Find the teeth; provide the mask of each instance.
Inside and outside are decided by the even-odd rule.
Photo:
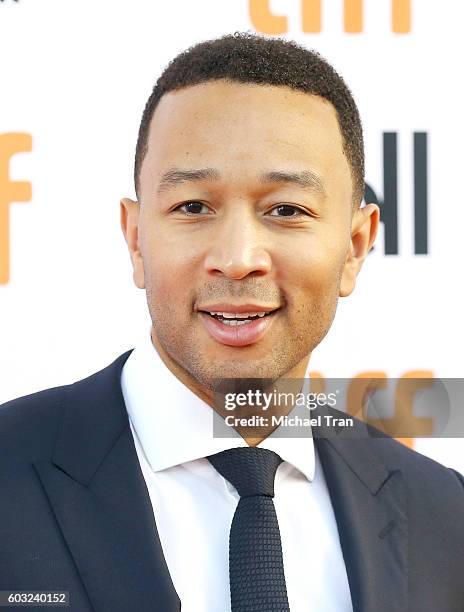
[[[231,320],[223,321],[223,324],[230,326],[234,326],[248,324],[252,322],[250,319],[240,321],[238,320],[233,319]]]
[[[210,314],[213,315],[219,315],[227,319],[246,319],[255,316],[263,317],[268,313],[262,312],[247,312],[239,313],[223,312],[219,312],[211,311]]]

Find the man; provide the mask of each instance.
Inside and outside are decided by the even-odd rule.
[[[364,188],[363,138],[357,108],[342,78],[318,55],[289,42],[246,34],[226,37],[197,45],[175,58],[159,79],[144,111],[137,144],[135,174],[137,201],[121,200],[121,223],[132,261],[135,285],[145,290],[152,322],[151,335],[102,371],[72,385],[52,389],[10,402],[0,410],[1,461],[0,548],[0,590],[69,591],[71,609],[81,612],[172,611],[269,611],[456,612],[464,610],[463,566],[464,562],[464,490],[461,476],[388,438],[367,438],[359,421],[350,437],[323,435],[290,439],[278,436],[279,428],[256,436],[214,437],[212,418],[218,384],[226,379],[296,380],[305,378],[311,353],[330,329],[339,296],[349,296],[376,235],[379,213],[375,205],[360,206]]]

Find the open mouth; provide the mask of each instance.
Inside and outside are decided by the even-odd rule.
[[[199,310],[198,312],[203,323],[210,336],[217,342],[230,346],[240,347],[250,345],[255,343],[262,339],[270,327],[276,316],[280,308],[267,311],[251,312],[224,312]]]
[[[230,326],[246,325],[251,323],[256,320],[272,315],[277,309],[267,312],[233,313],[217,312],[201,311],[224,324]]]

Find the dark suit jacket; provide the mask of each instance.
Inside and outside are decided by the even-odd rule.
[[[70,592],[70,610],[78,612],[170,612],[181,608],[164,559],[145,482],[137,458],[120,385],[121,370],[130,350],[102,371],[72,385],[49,389],[0,406],[0,590],[66,590]],[[355,612],[464,612],[464,481],[460,475],[388,438],[366,438],[364,425],[358,421],[359,439],[314,437],[335,512]]]

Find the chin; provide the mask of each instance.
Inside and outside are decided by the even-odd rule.
[[[266,379],[267,386],[285,375],[295,364],[282,365],[278,368],[275,356],[268,356],[263,360],[257,360],[254,364],[247,360],[238,360],[221,362],[216,359],[214,367],[211,367],[212,361],[206,362],[197,361],[197,367],[189,367],[191,375],[195,377],[200,384],[213,391],[221,391],[228,383],[232,378],[234,388],[236,392],[240,392],[240,381],[247,379],[254,379],[253,387],[259,388],[261,379]],[[244,389],[250,388],[249,384],[244,382]]]

